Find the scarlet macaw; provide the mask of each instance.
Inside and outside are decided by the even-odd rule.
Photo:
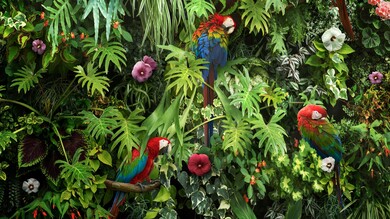
[[[154,165],[154,160],[158,155],[160,151],[165,149],[169,152],[171,148],[171,144],[169,140],[165,138],[160,137],[156,137],[149,139],[146,148],[142,156],[138,148],[132,148],[132,158],[123,164],[119,169],[117,174],[116,181],[119,182],[134,184],[141,183],[146,180],[150,180],[149,175]],[[117,190],[110,212],[112,214],[112,218],[117,218],[119,212],[119,208],[124,202],[126,193],[118,191]]]
[[[227,53],[228,35],[234,31],[236,25],[233,19],[229,16],[223,16],[217,13],[210,16],[206,22],[202,22],[192,36],[192,48],[197,58],[202,58],[209,62],[206,66],[206,69],[202,70],[202,76],[207,86],[203,85],[203,92],[204,102],[203,106],[212,105],[214,98],[214,82],[217,78],[217,68],[225,65],[227,61]],[[205,145],[209,146],[209,140],[213,133],[213,123],[211,122],[204,125]]]
[[[342,154],[344,151],[342,144],[337,131],[333,126],[327,119],[327,112],[323,107],[316,105],[311,104],[306,106],[299,111],[297,115],[298,124],[298,128],[304,140],[308,142],[311,147],[315,149],[318,155],[323,159],[327,157],[333,157],[335,161],[334,169],[335,171],[335,185],[337,193],[337,196],[340,206],[343,207],[343,204],[341,196],[342,194],[340,186],[340,162],[342,158]]]

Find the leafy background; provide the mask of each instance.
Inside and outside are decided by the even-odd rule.
[[[114,179],[116,171],[122,160],[135,144],[144,148],[150,136],[165,136],[173,142],[173,150],[170,155],[159,157],[153,176],[164,184],[155,191],[139,194],[130,194],[120,213],[128,218],[183,218],[188,216],[210,218],[334,218],[342,216],[350,218],[385,218],[390,212],[389,142],[390,138],[389,107],[390,25],[389,20],[381,20],[375,13],[375,8],[364,1],[347,1],[347,9],[355,35],[354,39],[348,37],[340,51],[331,54],[323,47],[321,34],[333,25],[345,32],[336,8],[329,1],[261,0],[171,0],[146,0],[134,1],[112,0],[53,0],[13,1],[5,0],[0,3],[0,68],[0,205],[0,217],[7,218],[31,217],[78,218],[107,217],[113,194],[104,184],[106,179]],[[215,88],[217,96],[213,107],[203,108],[201,90],[202,79],[200,73],[204,60],[197,60],[190,50],[191,36],[198,24],[214,12],[231,15],[237,23],[236,31],[230,36],[229,60],[226,66],[220,69]],[[319,157],[300,137],[296,127],[296,114],[303,105],[309,103],[322,104],[327,107],[332,122],[339,131],[345,150],[341,164],[341,185],[345,207],[340,214],[333,188],[332,174],[321,171]],[[159,66],[146,83],[139,83],[131,77],[132,66],[145,55],[153,57]],[[187,168],[188,157],[194,153],[206,153],[212,162],[212,171],[201,177],[190,174]],[[210,120],[212,114],[217,133],[212,138],[211,147],[204,147],[202,128],[205,119]],[[40,182],[39,192],[28,194],[22,190],[22,183],[32,177]],[[41,39],[47,46],[43,54],[39,55],[32,51],[32,40]],[[380,71],[384,76],[381,84],[371,84],[367,76],[374,71]]]

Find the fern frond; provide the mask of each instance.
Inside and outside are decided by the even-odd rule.
[[[257,34],[261,31],[264,36],[268,32],[269,24],[269,20],[268,20],[271,16],[267,11],[265,8],[265,0],[258,0],[255,2],[252,0],[242,0],[242,5],[238,8],[244,10],[242,14],[242,19],[244,20],[244,24],[247,28],[249,26],[250,33],[253,32]]]
[[[112,107],[107,107],[109,108],[104,109],[100,117],[96,117],[93,113],[88,111],[83,111],[79,113],[82,115],[82,119],[87,126],[86,130],[85,128],[86,133],[98,140],[101,138],[104,138],[108,136],[106,135],[113,135],[112,128],[118,126],[117,116],[119,112],[116,108]]]
[[[258,113],[260,110],[259,106],[260,102],[260,95],[265,93],[264,87],[265,88],[269,86],[263,82],[256,84],[254,87],[251,83],[252,79],[250,78],[248,70],[244,66],[243,71],[244,74],[240,73],[236,75],[240,83],[233,85],[235,89],[235,93],[228,98],[232,100],[231,105],[241,105],[242,109],[242,113],[243,117],[246,113],[250,118],[254,113]]]
[[[279,109],[271,118],[268,124],[266,124],[263,117],[260,113],[255,115],[255,117],[247,120],[253,125],[251,129],[256,131],[255,136],[259,141],[259,148],[264,148],[264,155],[265,157],[269,151],[274,155],[280,155],[285,154],[287,150],[286,145],[284,138],[287,134],[283,127],[276,123],[281,120],[285,115],[285,111]]]
[[[0,131],[0,154],[1,156],[2,152],[6,150],[9,145],[10,145],[12,141],[11,140],[17,141],[17,135],[14,133],[10,131]]]
[[[126,66],[126,51],[123,46],[120,42],[103,42],[102,44],[96,45],[96,41],[91,38],[88,38],[83,40],[84,44],[84,48],[90,49],[87,52],[88,55],[93,54],[92,58],[92,62],[93,62],[98,59],[98,67],[101,68],[104,61],[104,65],[105,71],[107,74],[110,63],[112,63],[120,70],[122,69],[121,66],[122,65]]]
[[[16,86],[18,87],[18,92],[19,94],[22,89],[24,93],[26,93],[39,82],[39,78],[42,78],[42,73],[46,72],[46,69],[41,69],[36,72],[35,73],[36,64],[37,63],[33,62],[29,65],[26,65],[16,73],[14,75],[18,78],[13,79],[12,82],[11,87]]]
[[[97,72],[98,68],[94,66],[93,62],[89,62],[87,65],[87,72],[85,72],[83,67],[79,65],[75,67],[76,78],[79,78],[77,83],[81,83],[82,88],[86,85],[87,90],[93,95],[96,91],[104,97],[105,96],[104,91],[108,91],[109,83],[108,84],[109,79],[105,75],[104,77],[104,72]]]
[[[244,155],[244,149],[245,149],[251,146],[251,142],[252,134],[250,125],[245,120],[241,120],[235,121],[230,117],[228,117],[226,121],[224,119],[222,127],[225,129],[224,134],[224,139],[222,147],[223,150],[231,149],[230,150],[235,153],[239,152],[242,155]]]
[[[146,127],[140,127],[139,125],[145,118],[139,114],[143,111],[141,110],[136,110],[132,112],[126,119],[119,111],[116,117],[118,120],[117,126],[113,129],[117,129],[111,138],[113,142],[111,147],[111,151],[115,149],[115,148],[119,146],[118,151],[118,157],[121,157],[124,149],[126,148],[126,154],[131,152],[134,146],[140,145],[140,141],[136,136],[138,132],[146,131]]]
[[[188,13],[190,14],[194,14],[198,17],[208,17],[209,14],[213,14],[215,10],[215,6],[208,1],[204,0],[193,0],[187,3],[186,3],[185,7]]]
[[[66,35],[68,30],[71,29],[72,23],[71,18],[75,24],[77,21],[75,15],[78,9],[78,7],[73,8],[69,0],[54,0],[53,3],[54,7],[53,7],[42,5],[42,7],[46,9],[49,13],[50,24],[48,32],[48,36],[49,41],[51,41],[53,49],[52,50],[52,56],[56,52],[55,48],[56,48],[58,44],[58,40],[59,32],[64,32],[64,35]],[[61,31],[59,30],[61,27]]]
[[[287,33],[288,29],[289,28],[276,28],[275,30],[270,33],[271,37],[271,41],[270,45],[272,48],[272,52],[274,53],[278,53],[283,54],[287,53],[287,51],[285,43],[285,34]]]

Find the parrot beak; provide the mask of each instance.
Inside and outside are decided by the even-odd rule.
[[[168,145],[160,150],[161,152],[161,153],[165,154],[169,154],[171,151],[171,149],[172,147],[170,143]]]
[[[235,29],[235,25],[234,20],[230,17],[229,17],[223,22],[222,27],[225,31],[227,34],[231,34],[234,30]]]

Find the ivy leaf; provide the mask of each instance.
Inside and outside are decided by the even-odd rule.
[[[285,154],[287,150],[286,145],[284,138],[287,134],[283,127],[276,123],[281,120],[285,115],[285,110],[277,110],[268,123],[266,124],[262,115],[257,113],[254,118],[248,119],[252,125],[251,129],[256,131],[255,136],[259,141],[259,148],[264,148],[264,155],[265,157],[269,151],[274,155],[281,155]]]
[[[109,83],[108,84],[109,79],[105,76],[103,76],[104,72],[97,72],[97,67],[94,67],[94,66],[93,62],[89,62],[87,65],[87,73],[85,72],[83,67],[79,65],[75,67],[76,78],[79,78],[77,83],[81,83],[82,87],[86,85],[88,92],[90,92],[92,96],[96,91],[101,95],[104,97],[104,91],[108,91]]]
[[[242,5],[238,8],[244,10],[242,14],[242,18],[244,21],[245,28],[249,26],[250,33],[253,32],[256,34],[261,31],[264,36],[268,32],[269,24],[269,20],[268,20],[271,16],[267,11],[265,8],[265,2],[264,0],[260,0],[256,1],[256,3],[252,0],[241,0]]]
[[[363,45],[367,48],[373,48],[379,46],[381,41],[379,35],[370,28],[368,27],[366,28],[364,28],[362,32],[362,41]]]

